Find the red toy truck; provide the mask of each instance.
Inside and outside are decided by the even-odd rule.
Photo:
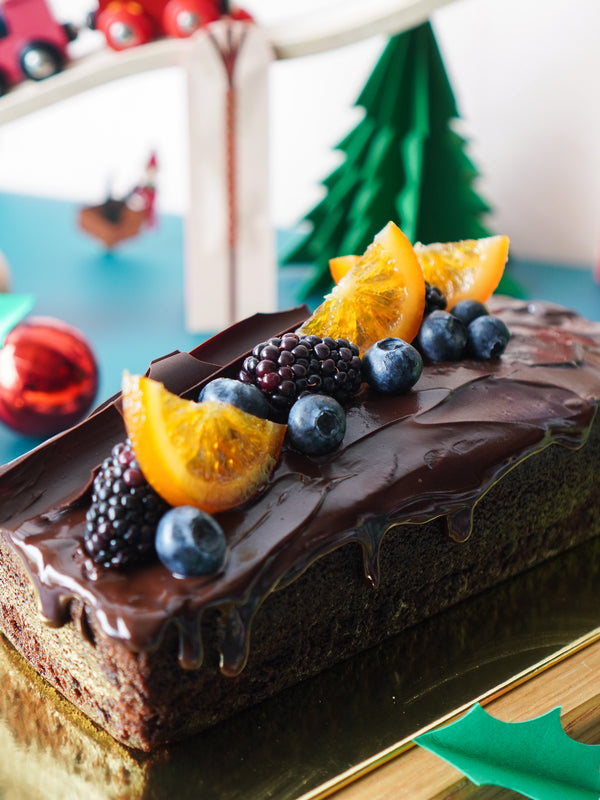
[[[0,0],[0,95],[5,93],[10,87],[26,78],[41,80],[60,71],[67,61],[67,45],[75,36],[69,25],[63,25],[55,20],[45,0]]]
[[[154,39],[164,36],[183,38],[191,35],[202,26],[216,20],[225,14],[236,19],[251,19],[247,13],[241,10],[229,11],[228,4],[215,0],[99,0],[97,9],[91,16],[89,22],[91,27],[100,30],[104,35],[109,46],[116,50],[120,50],[147,43]]]

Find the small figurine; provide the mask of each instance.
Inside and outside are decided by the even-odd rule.
[[[82,208],[79,213],[79,227],[88,234],[100,240],[110,249],[122,241],[137,236],[144,227],[151,227],[156,224],[155,205],[157,161],[154,152],[150,157],[146,167],[144,178],[125,197],[117,199],[109,195],[102,204]]]
[[[88,27],[102,31],[109,46],[115,50],[123,50],[135,46],[142,45],[162,36],[181,38],[189,37],[200,28],[224,16],[239,20],[247,20],[251,17],[243,10],[229,7],[229,3],[221,0],[134,0],[99,0],[97,10],[88,16]]]
[[[46,0],[0,0],[0,95],[5,94],[11,87],[27,78],[39,81],[60,72],[68,61],[67,45],[77,37],[76,28],[69,24],[61,24],[53,16]]]

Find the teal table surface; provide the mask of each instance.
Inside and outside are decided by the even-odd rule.
[[[174,350],[191,350],[214,331],[193,334],[185,330],[183,303],[183,222],[179,216],[162,215],[156,226],[110,252],[78,229],[76,203],[0,192],[0,249],[10,265],[12,292],[32,293],[37,300],[32,314],[58,318],[78,328],[89,340],[97,357],[100,373],[98,402],[119,390],[122,371],[144,372],[151,360]],[[550,300],[574,308],[590,318],[600,320],[600,288],[593,279],[592,270],[520,260],[514,255],[510,265],[511,276],[519,283],[525,297]],[[279,306],[285,308],[301,301],[299,288],[307,275],[307,267],[299,266],[279,269]],[[5,463],[38,443],[0,427],[0,463]],[[283,251],[292,234],[282,231],[278,235],[278,248]]]

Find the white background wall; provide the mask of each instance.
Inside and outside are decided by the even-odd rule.
[[[457,0],[434,13],[433,23],[455,92],[472,158],[482,174],[478,189],[495,210],[488,224],[512,237],[513,252],[523,257],[586,265],[596,260],[600,235],[600,3],[596,0]],[[118,81],[0,128],[0,191],[14,191],[89,201],[101,199],[110,180],[114,189],[127,188],[137,177],[151,149],[157,149],[160,164],[159,198],[162,211],[180,213],[186,208],[188,161],[184,77],[174,68]],[[292,225],[320,198],[320,182],[339,161],[332,147],[355,125],[361,112],[352,106],[382,49],[383,39],[372,39],[325,54],[277,63],[272,67],[271,162],[271,201],[274,224]],[[247,0],[245,6],[259,21],[280,22],[301,14],[317,14],[324,4],[345,7],[340,0]],[[94,0],[51,0],[60,18],[81,23]]]

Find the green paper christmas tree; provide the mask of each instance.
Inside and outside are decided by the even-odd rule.
[[[465,152],[465,140],[454,130],[453,123],[458,117],[456,103],[431,26],[425,23],[416,28],[391,38],[356,103],[365,110],[364,118],[336,147],[345,154],[345,161],[322,182],[327,194],[305,217],[311,230],[284,259],[284,263],[308,263],[316,265],[316,273],[305,288],[305,295],[326,292],[332,284],[328,263],[332,256],[363,253],[377,231],[393,219],[412,242],[452,241],[490,235],[480,218],[491,209],[472,188],[478,173]]]

